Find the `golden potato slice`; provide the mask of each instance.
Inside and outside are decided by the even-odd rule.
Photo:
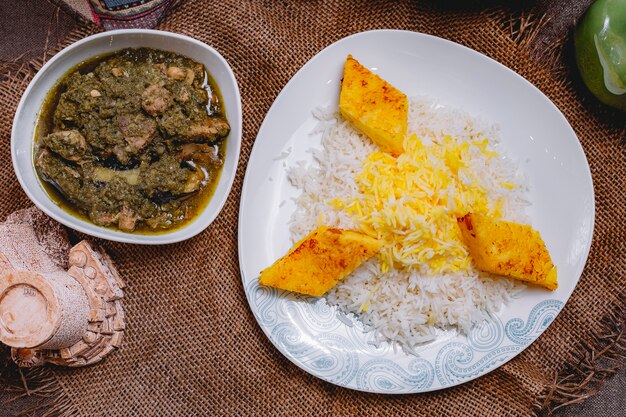
[[[339,281],[356,269],[360,264],[375,254],[380,250],[381,244],[377,240],[358,232],[321,226],[296,244],[294,248],[283,257],[279,259],[272,265],[262,271],[259,280],[260,284],[277,288],[315,296],[321,296],[330,289]]]
[[[503,221],[499,221],[482,215],[470,213],[458,220],[464,241],[468,248],[471,257],[476,267],[480,270],[509,277],[541,286],[554,291],[557,287],[557,270],[539,233],[530,226]]]
[[[396,156],[403,152],[403,141],[407,131],[408,109],[408,101],[407,96],[377,75],[371,72],[350,55],[345,62],[339,107],[342,115],[366,135],[384,151]]]

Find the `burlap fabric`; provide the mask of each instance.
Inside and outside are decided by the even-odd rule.
[[[626,154],[624,115],[599,106],[581,88],[574,74],[558,64],[567,61],[567,46],[536,48],[534,40],[548,27],[543,19],[513,12],[497,4],[485,9],[456,5],[418,4],[413,1],[237,1],[205,2],[188,0],[164,20],[158,28],[190,35],[217,48],[232,65],[242,93],[244,130],[243,147],[235,185],[223,211],[209,229],[187,242],[160,247],[147,247],[101,242],[116,261],[126,282],[127,337],[122,350],[97,366],[79,370],[41,369],[23,375],[45,397],[38,411],[54,414],[135,416],[154,415],[428,415],[524,416],[549,411],[555,406],[586,396],[608,373],[614,359],[624,352],[623,321],[625,300],[626,240],[625,226]],[[361,30],[395,28],[423,32],[449,39],[484,53],[524,76],[546,94],[561,109],[581,141],[591,167],[596,195],[596,219],[594,239],[589,260],[575,293],[548,331],[519,356],[487,375],[458,387],[422,395],[387,396],[356,392],[331,385],[300,370],[277,351],[260,330],[246,302],[237,259],[237,221],[240,193],[247,160],[263,117],[281,88],[308,59],[333,42]],[[17,183],[10,162],[10,126],[19,98],[41,61],[32,61],[27,65],[10,67],[0,85],[0,99],[6,110],[0,113],[0,215],[31,205]],[[62,44],[92,33],[96,29],[88,25],[74,31]],[[548,52],[550,60],[538,60]],[[19,376],[5,369],[4,375]]]

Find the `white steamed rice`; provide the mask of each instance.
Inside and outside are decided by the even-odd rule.
[[[413,352],[415,347],[436,337],[438,329],[454,329],[466,334],[475,323],[495,312],[524,286],[510,279],[492,278],[475,270],[436,276],[426,275],[413,269],[393,269],[381,275],[380,261],[375,257],[360,266],[357,270],[340,282],[324,296],[330,305],[335,305],[346,314],[352,313],[362,321],[367,330],[374,331],[377,341],[388,341],[399,344],[406,352]],[[303,192],[296,201],[297,208],[291,219],[290,229],[294,243],[321,224],[334,227],[358,230],[358,224],[351,215],[326,203],[338,197],[345,200],[356,197],[360,194],[354,178],[362,169],[362,163],[369,153],[377,149],[373,143],[339,115],[337,110],[317,109],[313,115],[321,121],[316,131],[323,131],[322,149],[312,149],[315,162],[311,164],[300,162],[289,169],[289,180]],[[439,140],[448,135],[458,140],[470,141],[489,137],[489,149],[497,152],[500,157],[477,161],[471,168],[483,181],[489,191],[489,198],[503,199],[502,213],[506,220],[523,222],[527,220],[524,214],[526,187],[522,186],[507,190],[497,184],[508,182],[522,185],[526,183],[515,162],[505,156],[499,144],[500,133],[495,126],[457,110],[442,106],[426,98],[412,99],[409,108],[409,133],[415,133],[426,144]]]

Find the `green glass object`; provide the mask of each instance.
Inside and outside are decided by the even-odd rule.
[[[592,93],[601,101],[606,104],[617,108],[626,111],[626,0],[597,0],[590,7],[577,26],[574,37],[577,64],[584,82]]]

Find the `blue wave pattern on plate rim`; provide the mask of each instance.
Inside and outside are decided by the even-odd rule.
[[[246,290],[256,318],[277,348],[301,368],[327,381],[346,387],[364,391],[392,393],[417,393],[449,387],[472,379],[496,368],[513,357],[538,337],[556,317],[564,305],[563,301],[552,299],[544,300],[535,305],[526,318],[515,317],[504,323],[495,315],[473,327],[465,342],[451,341],[437,347],[437,353],[432,361],[416,355],[401,364],[393,360],[382,358],[373,351],[359,349],[367,340],[367,335],[351,331],[339,332],[349,327],[335,316],[336,308],[328,306],[322,298],[302,296],[261,286],[254,280],[248,283]]]

